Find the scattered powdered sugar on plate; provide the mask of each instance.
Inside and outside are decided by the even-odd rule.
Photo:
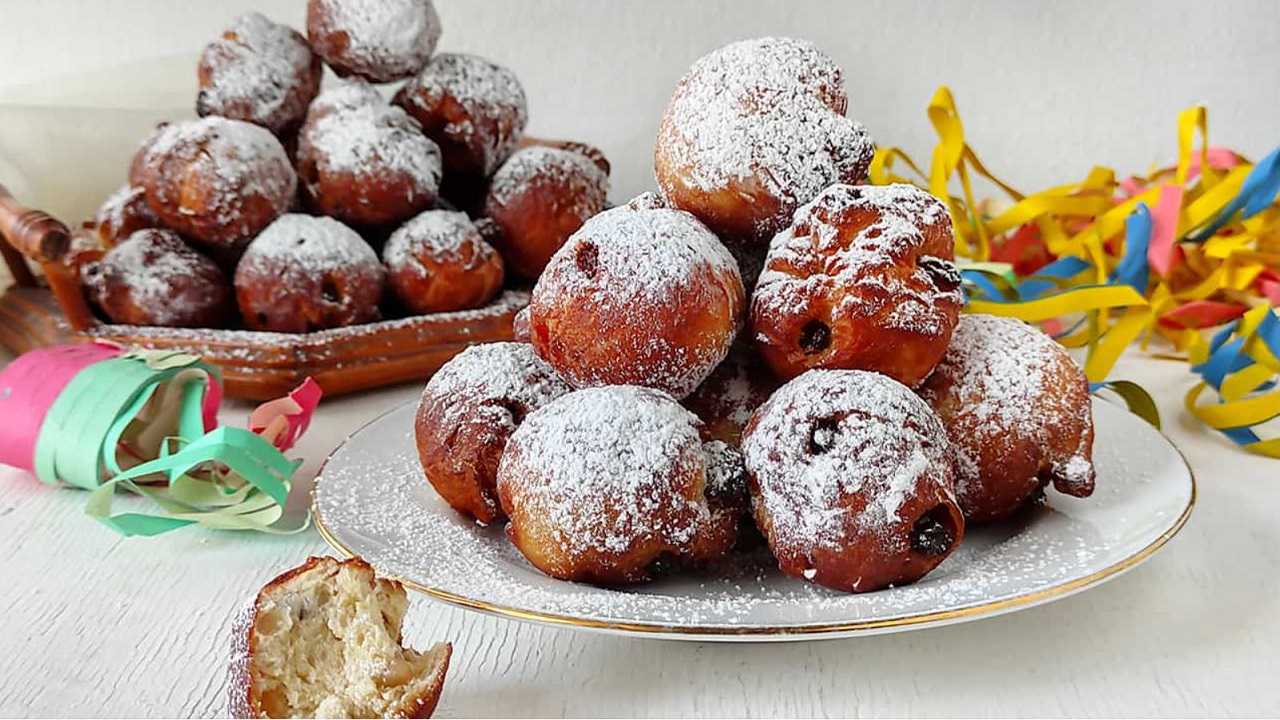
[[[662,392],[633,386],[587,388],[566,395],[529,414],[509,440],[498,474],[498,487],[504,498],[511,497],[516,513],[536,518],[568,554],[582,554],[596,548],[613,554],[657,543],[679,549],[689,543],[709,514],[705,503],[702,446],[698,419]],[[690,476],[696,472],[699,482],[690,488]]]
[[[473,422],[492,429],[495,433],[508,434],[515,429],[518,421],[513,412],[523,416],[570,392],[571,388],[526,343],[498,342],[474,345],[455,356],[434,374],[423,391],[423,402],[430,400],[437,403],[443,411],[441,417],[446,424],[452,425],[464,422]]]
[[[309,94],[297,95],[300,84],[307,80],[313,56],[305,40],[290,28],[273,22],[258,12],[251,12],[237,18],[225,33],[235,38],[220,37],[207,47],[202,57],[202,68],[207,68],[210,78],[201,91],[199,104],[215,114],[221,114],[229,109],[244,106],[249,112],[238,118],[274,129],[302,114]],[[285,105],[291,101],[299,104],[296,112]]]
[[[808,201],[832,183],[862,181],[875,148],[864,127],[844,115],[847,103],[841,71],[830,58],[809,43],[796,39],[768,37],[732,43],[699,59],[681,81],[664,115],[658,142],[660,153],[671,153],[667,162],[689,186],[715,192],[729,185],[749,181],[759,182],[770,195],[794,206]]]
[[[766,552],[742,556],[704,574],[682,574],[626,589],[604,588],[554,580],[534,570],[506,539],[501,527],[480,527],[452,510],[432,490],[419,468],[413,435],[414,403],[407,404],[374,421],[337,450],[318,476],[314,495],[317,520],[328,534],[375,566],[378,572],[482,606],[524,612],[523,620],[543,616],[626,625],[679,637],[714,639],[746,632],[774,639],[814,637],[796,634],[817,628],[889,621],[957,611],[1022,598],[1025,603],[1125,562],[1174,526],[1190,500],[1191,480],[1175,450],[1149,427],[1120,409],[1099,400],[1100,445],[1094,456],[1107,491],[1085,501],[1055,494],[1014,521],[970,528],[959,548],[931,574],[915,584],[857,595],[840,593],[781,575]],[[681,634],[691,626],[709,634]],[[1124,444],[1108,442],[1107,438],[1127,438]]]
[[[959,275],[947,260],[922,256],[927,243],[922,227],[941,221],[946,209],[924,192],[907,185],[858,186],[833,185],[797,211],[792,225],[775,236],[753,295],[754,312],[791,314],[809,305],[812,297],[828,297],[836,301],[830,313],[835,317],[873,317],[885,327],[926,335],[939,335],[951,329],[955,309],[963,304]],[[847,225],[856,216],[874,212],[875,220],[851,231]]]
[[[312,0],[318,11],[330,19],[323,26],[326,31],[345,35],[343,60],[361,74],[372,71],[379,80],[405,76],[417,71],[434,52],[442,31],[440,19],[431,0]]]
[[[924,478],[951,478],[948,448],[942,426],[928,405],[903,385],[880,374],[853,370],[810,370],[781,387],[757,413],[755,427],[742,441],[746,465],[759,485],[757,500],[772,520],[774,535],[784,544],[808,548],[840,548],[846,543],[844,516],[848,511],[848,497],[858,495],[865,499],[865,506],[856,519],[857,527],[871,534],[899,523],[898,511]]]
[[[566,190],[556,194],[557,202],[561,197],[570,199],[569,212],[584,220],[599,212],[605,205],[609,184],[608,176],[592,161],[580,152],[544,146],[530,146],[517,151],[501,166],[490,181],[489,202],[505,205],[535,182]]]

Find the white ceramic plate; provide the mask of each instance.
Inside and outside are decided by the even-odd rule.
[[[1183,526],[1195,501],[1194,479],[1182,456],[1166,438],[1124,409],[1095,400],[1097,492],[1089,499],[1074,499],[1049,491],[1046,505],[1032,509],[1016,522],[970,530],[960,548],[932,573],[914,585],[858,595],[841,594],[780,575],[766,556],[747,558],[712,576],[679,576],[623,590],[599,588],[555,580],[539,573],[506,541],[500,527],[481,528],[452,511],[432,490],[419,468],[412,435],[414,404],[399,407],[360,429],[330,456],[315,483],[315,520],[323,536],[341,553],[361,556],[382,573],[448,603],[517,619],[612,633],[696,640],[792,640],[891,632],[987,617],[1044,603],[1098,585],[1145,561]]]

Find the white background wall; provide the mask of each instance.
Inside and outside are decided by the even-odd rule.
[[[445,26],[442,48],[484,54],[515,69],[529,92],[532,133],[587,140],[603,147],[615,162],[615,197],[625,197],[652,185],[651,152],[657,120],[676,80],[696,57],[733,39],[765,34],[806,36],[833,55],[847,70],[852,115],[863,121],[881,143],[902,145],[926,161],[934,139],[923,110],[937,84],[952,85],[972,142],[992,167],[1026,189],[1077,179],[1094,163],[1108,163],[1122,172],[1139,171],[1173,156],[1175,113],[1194,102],[1211,108],[1211,138],[1258,156],[1280,144],[1280,3],[1275,0],[1127,2],[1037,2],[1006,0],[963,2],[789,2],[747,1],[436,0]],[[94,83],[100,93],[69,98],[71,103],[170,106],[193,96],[195,55],[235,15],[251,7],[301,28],[304,0],[0,0],[0,101],[58,99],[65,75],[125,63],[129,71]],[[154,71],[136,60],[177,54],[173,72]],[[12,85],[36,85],[36,92],[15,93]]]

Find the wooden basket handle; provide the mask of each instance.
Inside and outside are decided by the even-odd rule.
[[[19,287],[36,287],[38,283],[26,261],[38,263],[44,272],[45,277],[69,324],[74,330],[81,331],[97,324],[80,287],[78,268],[69,266],[65,261],[71,242],[71,233],[66,225],[44,212],[24,206],[4,187],[0,184],[0,252]]]
[[[70,245],[71,234],[67,226],[44,212],[26,207],[13,197],[6,188],[0,185],[0,233],[11,247],[16,249],[32,261],[39,263],[61,262]]]

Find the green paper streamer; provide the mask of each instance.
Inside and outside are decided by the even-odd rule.
[[[87,366],[74,376],[50,408],[38,437],[35,457],[36,475],[47,484],[64,483],[91,491],[84,512],[125,536],[152,536],[191,525],[222,529],[285,533],[299,532],[309,526],[309,513],[291,528],[278,526],[290,491],[292,476],[302,461],[289,461],[271,443],[247,429],[222,427],[204,434],[203,403],[209,380],[217,370],[183,353],[138,351]],[[163,514],[114,511],[117,488],[150,500]],[[156,450],[154,458],[122,458],[120,449],[126,445],[148,452]]]

